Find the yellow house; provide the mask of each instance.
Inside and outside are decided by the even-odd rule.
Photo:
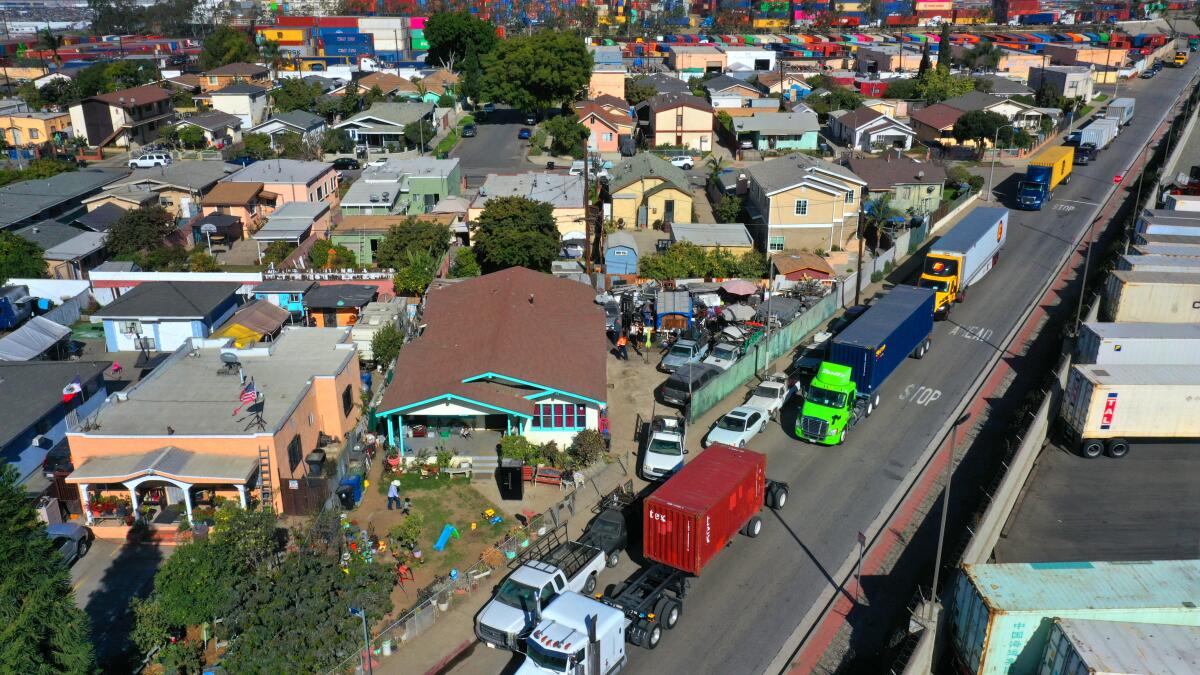
[[[687,148],[699,152],[710,152],[714,146],[714,122],[712,105],[704,99],[690,94],[665,93],[652,96],[637,107],[639,121],[645,122],[649,145],[653,147],[666,146]]]
[[[843,247],[856,233],[862,194],[867,183],[844,167],[806,155],[796,153],[745,168],[749,180],[747,206],[758,235],[765,239],[769,251],[800,250],[832,250],[834,246]]]
[[[609,198],[607,219],[620,225],[645,228],[658,221],[667,224],[692,222],[693,200],[687,176],[681,169],[651,153],[642,153],[622,161],[611,170],[608,184]]]
[[[69,112],[22,112],[7,114],[0,116],[0,123],[3,127],[2,133],[4,139],[10,146],[23,147],[42,144],[53,140],[54,133],[59,132],[64,134],[71,123]]]
[[[583,239],[585,233],[583,176],[576,176],[553,173],[529,172],[520,174],[490,174],[480,188],[478,194],[470,204],[468,210],[468,219],[473,223],[478,220],[489,200],[509,197],[521,197],[534,201],[550,204],[557,227],[564,239]]]
[[[594,66],[588,87],[588,98],[594,98],[605,95],[625,99],[625,87],[627,71],[623,65],[599,63]]]

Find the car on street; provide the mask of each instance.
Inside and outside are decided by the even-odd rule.
[[[372,160],[367,163],[367,167],[381,167],[386,165],[389,160],[385,157],[381,157]]]
[[[828,352],[828,341],[834,334],[825,330],[815,334],[810,342],[801,347],[793,360],[792,371],[803,376],[814,376],[825,358]]]
[[[1140,76],[1140,79],[1152,79],[1158,72],[1152,69],[1143,72]]]
[[[762,382],[754,389],[743,405],[747,407],[755,408],[765,412],[768,418],[775,419],[783,408],[800,389],[800,384],[789,380],[788,376],[781,374],[775,374]]]
[[[768,422],[768,415],[758,408],[742,405],[732,410],[717,420],[714,426],[705,437],[702,444],[705,448],[715,443],[721,443],[741,448],[745,447],[751,438],[765,430]]]
[[[694,163],[694,159],[690,156],[683,155],[679,156],[674,156],[669,159],[669,162],[674,166],[687,170],[693,169]]]
[[[645,442],[641,460],[642,464],[640,474],[645,480],[652,481],[665,479],[684,465],[683,455],[687,454],[686,446],[686,424],[682,417],[655,415],[644,432]]]
[[[70,565],[84,556],[90,547],[92,539],[92,533],[85,527],[76,523],[60,523],[47,526],[47,536],[51,538],[54,549],[59,552],[65,565]]]
[[[734,365],[743,352],[739,346],[735,344],[727,342],[720,342],[713,348],[709,354],[702,362],[708,364],[713,365],[723,370],[727,370]]]
[[[340,171],[351,170],[355,170],[359,169],[361,165],[356,158],[348,157],[340,157],[333,160],[332,164],[334,169]]]
[[[471,137],[475,137],[477,132],[477,128],[475,124],[465,124],[462,129],[462,137],[465,138]]]
[[[163,152],[150,152],[141,155],[130,160],[128,164],[129,168],[148,168],[168,165],[172,163],[172,159],[169,153]]]
[[[518,133],[518,139],[526,140],[531,138],[532,134],[531,129],[522,127]]]
[[[494,103],[489,103],[484,104],[482,108],[483,112],[490,114],[495,112],[496,108]]]

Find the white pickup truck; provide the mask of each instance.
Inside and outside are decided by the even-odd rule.
[[[540,538],[520,557],[512,562],[519,565],[500,584],[493,596],[476,617],[475,631],[478,638],[490,648],[516,649],[520,642],[539,621],[542,612],[555,597],[570,591],[590,595],[595,590],[599,573],[605,568],[608,555],[602,548],[578,541],[568,541],[561,527]]]

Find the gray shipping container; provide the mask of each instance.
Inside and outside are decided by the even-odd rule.
[[[1165,272],[1195,273],[1200,272],[1200,258],[1158,255],[1121,255],[1118,260],[1116,269],[1127,271],[1131,270],[1135,271],[1148,272],[1154,271]]]
[[[1080,131],[1079,144],[1090,143],[1095,145],[1097,150],[1103,150],[1117,135],[1119,131],[1119,124],[1117,120],[1109,118],[1095,120],[1086,127]]]
[[[1074,364],[1135,364],[1200,365],[1200,324],[1182,323],[1123,323],[1085,322],[1077,340]]]
[[[1132,245],[1130,250],[1137,254],[1142,255],[1158,255],[1200,258],[1200,243],[1194,244],[1164,243],[1145,243]]]
[[[1121,125],[1128,125],[1134,116],[1136,103],[1135,99],[1126,97],[1113,99],[1109,104],[1105,112],[1104,117],[1117,119]]]
[[[1200,628],[1192,626],[1055,618],[1037,675],[1180,675],[1200,673]]]
[[[1107,280],[1103,315],[1106,320],[1116,322],[1158,322],[1173,323],[1200,322],[1200,273],[1143,272],[1139,271],[1113,271]]]
[[[955,580],[949,614],[954,661],[958,672],[992,675],[1037,674],[1054,617],[1194,626],[1200,625],[1200,603],[1193,602],[1200,588],[1200,561],[1194,560],[1123,563],[1098,562],[965,564]]]
[[[1200,237],[1200,212],[1177,211],[1160,209],[1153,210],[1143,210],[1138,219],[1136,232],[1151,235],[1179,235],[1193,237]]]

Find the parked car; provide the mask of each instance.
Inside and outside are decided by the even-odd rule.
[[[525,123],[529,125],[535,125],[537,122],[537,118],[536,114],[531,112],[527,112],[525,118]]]
[[[640,476],[647,481],[664,480],[684,465],[683,455],[687,454],[686,445],[686,424],[684,418],[664,415],[655,415],[643,432],[643,451],[640,458],[641,464]]]
[[[1152,69],[1144,71],[1140,76],[1140,79],[1152,79],[1157,73],[1157,71]]]
[[[659,370],[669,373],[673,373],[687,364],[701,361],[708,354],[708,345],[705,340],[678,339],[665,356],[660,360]]]
[[[347,157],[339,157],[332,161],[333,168],[340,171],[351,170],[358,170],[361,166],[357,158]]]
[[[90,547],[92,539],[92,533],[85,527],[76,523],[61,523],[47,526],[47,534],[52,540],[55,549],[61,554],[64,564],[69,565],[84,556]]]
[[[792,371],[800,375],[810,377],[816,374],[821,364],[825,359],[828,352],[828,340],[833,336],[833,332],[822,331],[815,334],[810,342],[801,347],[798,351],[792,363]]]
[[[379,157],[368,162],[366,167],[381,167],[386,165],[388,161],[386,157]]]
[[[148,152],[130,160],[128,166],[131,168],[148,168],[168,165],[172,163],[172,158],[168,153],[162,152]]]
[[[707,357],[703,359],[702,363],[713,365],[723,370],[727,370],[734,365],[743,353],[741,349],[738,345],[727,342],[719,342],[712,350]]]
[[[532,133],[529,128],[521,128],[518,133],[518,139],[526,140],[531,138]]]
[[[495,112],[496,108],[494,103],[489,103],[484,104],[482,109],[484,113],[490,114]]]
[[[744,448],[753,436],[765,430],[768,420],[767,413],[757,408],[744,405],[732,410],[720,418],[703,440],[702,446],[706,448],[711,444],[718,443]]]
[[[675,166],[687,170],[693,169],[694,161],[691,156],[681,155],[683,156],[674,156],[669,159],[670,163]]]
[[[775,374],[762,382],[755,388],[744,404],[744,406],[758,409],[766,413],[768,418],[773,419],[777,417],[784,406],[801,388],[799,382],[791,381],[789,377],[783,374]]]
[[[703,387],[722,372],[722,371],[711,365],[697,363],[689,367],[681,368],[659,386],[656,393],[662,402],[684,407],[689,403],[692,392]]]
[[[477,128],[475,124],[467,124],[463,126],[461,136],[464,138],[475,137],[477,133]]]

